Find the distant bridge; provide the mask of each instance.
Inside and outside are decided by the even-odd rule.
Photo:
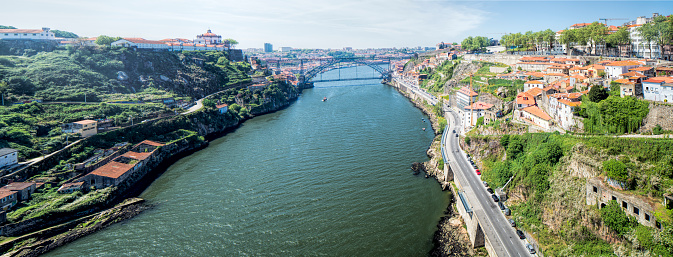
[[[401,57],[383,57],[372,56],[368,57],[362,57],[310,58],[288,59],[267,60],[267,63],[274,63],[279,70],[281,63],[288,63],[300,67],[299,76],[299,83],[303,84],[315,82],[341,81],[352,80],[383,79],[390,79],[392,74],[391,61],[392,60],[404,59]],[[315,80],[316,76],[327,71],[334,69],[334,68],[339,69],[347,67],[351,67],[354,66],[368,66],[378,73],[378,76],[347,78],[342,78],[340,74],[338,79]],[[319,65],[308,69],[304,67],[309,63],[315,63]],[[381,66],[388,64],[387,68]]]

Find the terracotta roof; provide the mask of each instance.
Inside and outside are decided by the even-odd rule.
[[[99,168],[95,170],[88,174],[96,175],[115,179],[118,178],[127,172],[135,166],[135,165],[131,164],[127,164],[121,163],[114,161],[110,161],[110,162]]]
[[[487,110],[494,106],[493,104],[489,104],[484,102],[476,102],[469,106],[464,107],[464,109],[481,110]]]
[[[659,67],[655,69],[658,71],[673,71],[673,68],[669,67]]]
[[[641,73],[633,71],[632,72],[624,73],[619,75],[619,76],[630,77],[647,77]]]
[[[641,67],[638,67],[629,69],[629,71],[647,71],[653,69],[653,67],[645,66]]]
[[[566,74],[558,73],[547,73],[549,74],[545,74],[545,76],[566,76]]]
[[[16,191],[2,190],[0,190],[0,199],[7,197],[11,195],[16,195],[17,193]]]
[[[533,105],[536,103],[533,96],[527,93],[528,92],[523,92],[518,94],[516,99],[516,103],[522,105]]]
[[[526,84],[544,84],[543,82],[535,80],[531,80],[533,81],[528,81],[524,83]]]
[[[72,188],[81,188],[83,186],[84,182],[73,182],[71,183],[66,183],[61,186],[57,191],[66,190]]]
[[[470,89],[467,87],[463,87],[461,88],[460,88],[458,92],[462,93],[463,94],[468,95],[472,97],[473,96],[477,96],[478,94],[476,92],[472,91],[470,93]]]
[[[73,122],[75,123],[83,125],[92,124],[97,122],[93,120],[80,120],[82,121]]]
[[[0,29],[0,33],[23,33],[27,34],[29,33],[34,34],[39,33],[43,33],[44,31],[40,29]]]
[[[23,190],[32,186],[36,184],[33,182],[13,182],[1,188],[4,189],[14,191],[16,191]]]
[[[141,144],[145,144],[155,146],[164,146],[164,144],[158,143],[153,141],[147,140],[145,140],[136,145],[137,146]]]
[[[153,153],[149,152],[144,152],[142,153],[130,151],[125,153],[122,156],[133,159],[138,160],[144,160],[148,158]]]
[[[586,80],[587,78],[583,76],[579,75],[573,75],[575,76],[571,76],[571,78],[575,78],[577,80]]]
[[[216,105],[216,108],[218,109],[229,106],[226,104],[222,104],[220,105]]]
[[[632,61],[615,61],[607,64],[604,66],[637,66],[642,65],[640,62]]]
[[[663,83],[661,82],[668,83],[673,83],[673,77],[652,77],[652,78],[645,80],[642,82],[653,83]]]
[[[627,79],[616,79],[618,80],[614,80],[614,82],[622,84],[629,84],[633,83],[631,82]]]
[[[526,93],[530,94],[529,95],[534,97],[542,94],[543,90],[543,89],[537,87],[533,87],[535,88],[532,88],[525,92]]]
[[[141,38],[125,38],[123,39],[133,43],[140,44],[158,44],[165,45],[166,43],[164,42],[152,40],[148,40]]]
[[[581,102],[576,102],[570,101],[566,99],[560,99],[557,101],[568,106],[576,107],[577,106],[581,105]]]
[[[536,106],[531,106],[529,107],[523,108],[522,110],[542,119],[546,120],[547,121],[551,120],[551,117],[543,111],[543,110]]]

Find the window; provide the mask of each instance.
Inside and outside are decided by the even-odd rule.
[[[618,199],[614,196],[612,196],[612,200],[616,201]]]
[[[650,221],[650,217],[649,214],[645,213],[644,216],[646,221]]]
[[[637,215],[639,215],[639,209],[637,207],[633,207],[633,213]]]
[[[595,186],[593,186],[593,192],[596,193],[597,193],[597,187]]]
[[[622,201],[622,207],[624,208],[628,208],[628,204],[624,201]]]
[[[655,223],[655,226],[659,229],[661,229],[661,225],[657,220]]]

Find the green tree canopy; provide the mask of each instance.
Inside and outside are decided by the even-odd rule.
[[[597,103],[607,98],[609,95],[606,90],[601,86],[597,85],[593,85],[589,91],[588,96],[591,101]]]
[[[55,37],[70,38],[79,38],[79,36],[78,35],[71,32],[56,30],[51,30],[51,32],[53,32]]]
[[[615,200],[610,200],[606,206],[600,209],[601,217],[604,223],[607,227],[621,235],[623,235],[628,232],[633,225],[633,223]]]
[[[628,172],[627,168],[625,164],[618,160],[611,159],[603,162],[603,169],[606,173],[607,177],[616,180],[620,182],[626,182],[628,179]]]
[[[111,43],[119,40],[123,38],[119,37],[110,37],[105,35],[101,35],[99,36],[98,36],[95,42],[96,44],[101,45],[105,45],[109,46]]]
[[[16,27],[10,26],[8,26],[0,25],[0,29],[16,29]]]

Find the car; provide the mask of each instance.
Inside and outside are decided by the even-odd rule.
[[[488,187],[488,183],[485,181],[481,182],[483,183],[485,187]]]
[[[506,207],[505,206],[503,203],[504,202],[499,202],[498,205],[501,210],[505,210]]]
[[[516,230],[516,233],[520,239],[524,239],[526,238],[524,234],[521,230]]]
[[[481,175],[481,172],[478,170],[476,170],[476,174],[479,175]]]
[[[493,197],[494,202],[499,202],[499,200],[497,196],[495,195],[491,195],[492,199]]]
[[[503,212],[506,216],[510,216],[511,214],[511,210],[509,208],[505,207],[505,210],[504,208]]]
[[[491,193],[489,194],[494,194],[494,191],[490,188],[485,189],[487,190],[487,192]]]
[[[512,227],[516,227],[516,222],[512,219],[508,219],[508,221]]]
[[[459,138],[459,134],[455,134],[457,138],[458,136]]]
[[[533,246],[527,243],[526,246],[527,250],[528,248],[529,253],[533,254],[537,253],[536,252]]]

